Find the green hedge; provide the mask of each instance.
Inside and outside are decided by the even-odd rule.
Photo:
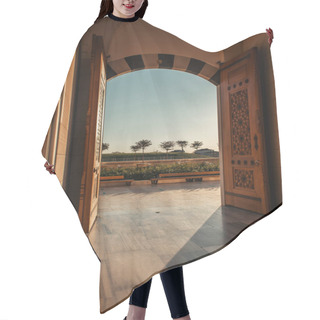
[[[141,152],[140,152],[135,154],[133,153],[120,153],[102,154],[102,162],[115,161],[129,161],[150,160],[157,160],[172,159],[172,160],[176,159],[207,158],[212,158],[212,155],[204,155],[192,153],[182,152],[173,153],[169,152],[167,156],[167,153],[160,152],[156,153],[155,152],[151,153],[144,153],[144,158]]]
[[[202,172],[219,171],[219,165],[211,163],[202,162],[200,163],[189,164],[187,163],[182,164],[162,165],[157,165],[140,168],[102,168],[101,172],[101,176],[113,176],[124,175],[124,179],[145,180],[149,179],[158,177],[162,173],[171,173],[194,172]]]

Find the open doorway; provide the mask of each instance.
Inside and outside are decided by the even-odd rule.
[[[98,223],[102,223],[109,232],[108,239],[112,238],[111,232],[117,240],[119,250],[139,250],[147,247],[154,252],[158,252],[158,258],[163,260],[163,267],[176,254],[221,204],[220,188],[218,120],[217,109],[217,87],[210,82],[190,73],[165,69],[146,69],[125,74],[109,80],[107,84],[103,131],[98,208]],[[172,239],[176,239],[176,243],[172,247]]]
[[[219,78],[204,78],[193,72],[183,72],[176,69],[144,68],[120,74],[107,80],[104,113],[102,135],[99,174],[99,195],[96,221],[88,235],[90,241],[101,261],[101,282],[103,297],[112,296],[115,300],[131,287],[147,281],[153,274],[200,259],[225,247],[249,226],[270,212],[271,203],[268,199],[268,175],[266,171],[266,154],[261,97],[255,49],[253,49],[223,65],[220,69]],[[134,275],[126,286],[121,279],[124,274],[134,270]]]

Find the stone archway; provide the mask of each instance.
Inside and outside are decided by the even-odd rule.
[[[58,112],[55,113],[43,147],[42,153],[51,164],[55,162],[57,176],[78,214],[83,228],[86,233],[90,230],[90,205],[85,203],[92,192],[92,185],[85,182],[92,181],[95,168],[87,165],[95,161],[87,159],[94,157],[90,137],[97,137],[96,126],[97,120],[97,104],[103,91],[99,84],[125,73],[143,69],[162,68],[188,72],[203,78],[218,86],[219,145],[224,147],[220,150],[221,158],[221,175],[222,205],[230,205],[266,214],[270,212],[282,203],[280,156],[274,84],[270,51],[266,35],[262,34],[252,37],[225,50],[213,53],[202,51],[166,33],[162,34],[162,52],[157,52],[159,47],[149,48],[145,54],[133,54],[133,47],[125,46],[123,51],[115,51],[108,55],[103,36],[94,35],[86,38],[81,42],[73,60],[64,89],[66,99],[59,101],[62,120],[67,121],[63,126],[64,130],[59,130],[54,144],[50,138],[56,129],[55,123]],[[172,47],[173,42],[178,47]]]
[[[148,54],[129,56],[107,63],[106,67],[107,81],[130,72],[146,69],[167,69],[188,72],[205,79],[218,87],[219,92],[218,111],[219,143],[222,147],[220,151],[221,189],[222,205],[230,205],[264,214],[272,210],[270,199],[266,161],[265,139],[262,115],[262,101],[257,56],[257,49],[254,48],[225,63],[218,68],[201,60],[184,56],[169,54]]]
[[[219,74],[217,68],[203,61],[193,58],[170,54],[145,54],[139,55],[130,56],[107,63],[106,67],[107,81],[117,76],[130,72],[145,69],[167,69],[188,72],[203,78],[207,80],[215,85],[219,85]]]

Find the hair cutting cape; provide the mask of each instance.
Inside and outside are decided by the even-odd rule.
[[[75,208],[82,227],[101,263],[100,282],[100,313],[105,312],[128,298],[134,289],[149,280],[153,275],[207,256],[225,247],[246,228],[276,209],[282,202],[280,155],[274,83],[270,47],[267,33],[255,35],[219,52],[208,52],[191,45],[175,36],[151,25],[139,17],[124,19],[109,15],[92,25],[80,39],[42,148],[42,155],[53,166],[63,189]]]

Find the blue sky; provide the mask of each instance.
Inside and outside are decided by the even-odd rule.
[[[107,82],[105,115],[103,134],[103,141],[110,144],[109,150],[103,153],[120,152],[131,152],[130,146],[142,139],[151,140],[152,144],[144,152],[165,151],[159,147],[160,142],[171,140],[186,140],[190,143],[196,140],[204,142],[202,148],[218,149],[217,97],[216,88],[212,83],[198,76],[186,72],[164,69],[145,69],[124,74],[112,79]],[[188,146],[184,149],[187,153],[195,151]],[[176,144],[175,149],[181,149]]]

